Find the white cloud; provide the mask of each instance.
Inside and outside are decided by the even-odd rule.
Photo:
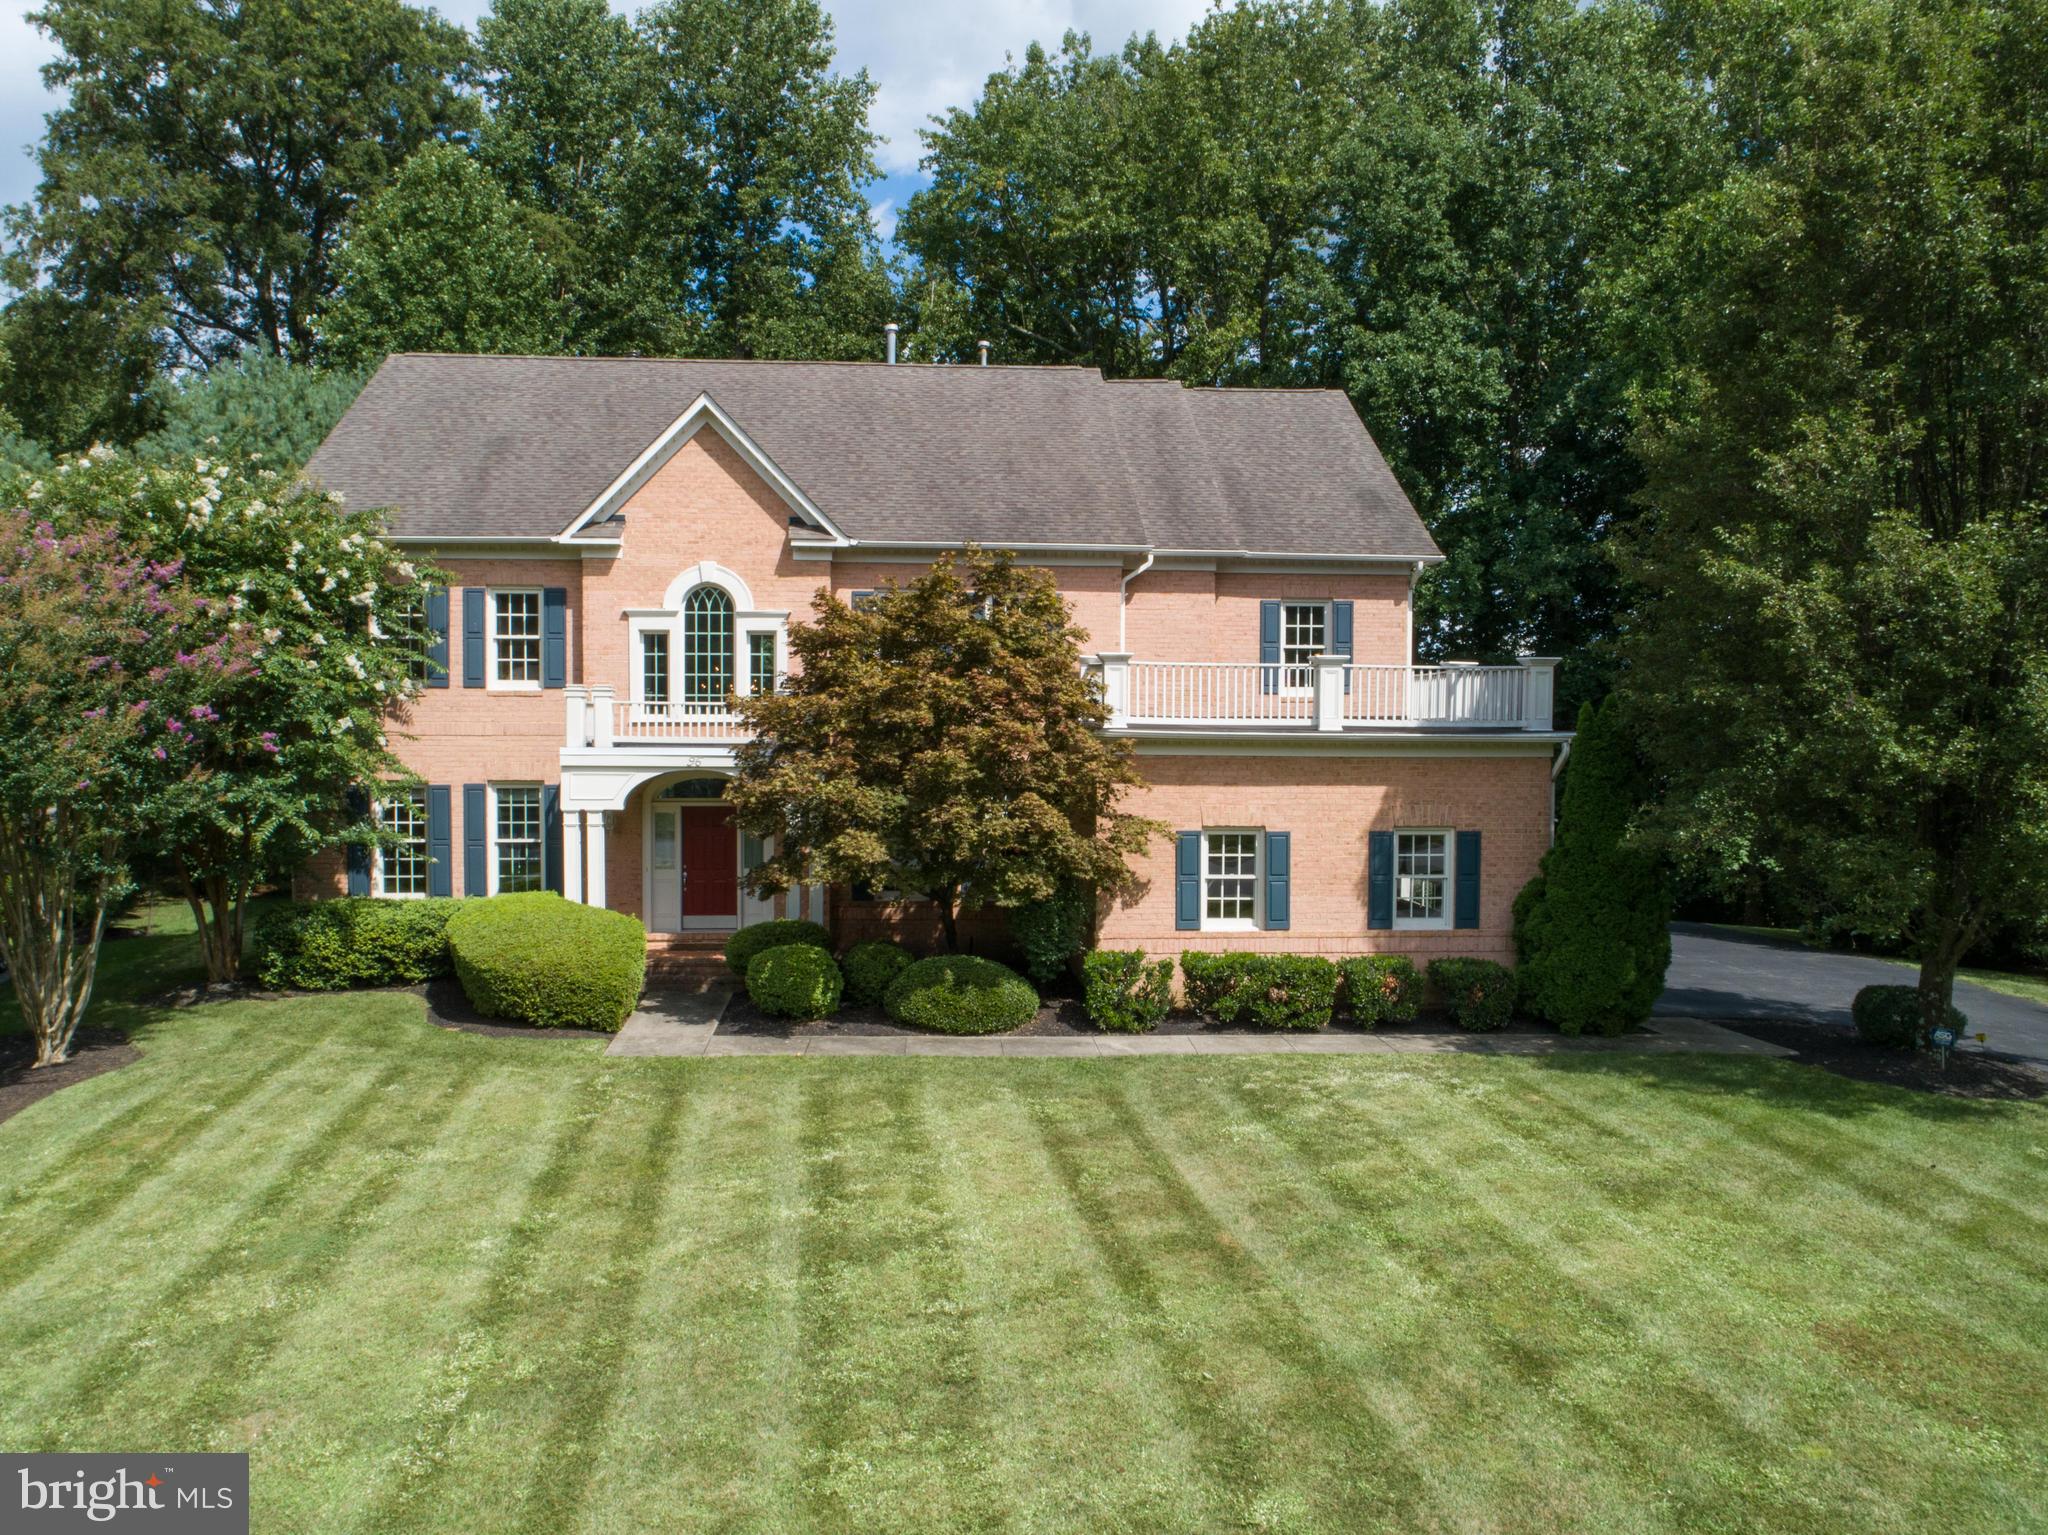
[[[949,106],[972,104],[988,76],[1035,39],[1053,48],[1068,29],[1090,33],[1099,52],[1114,51],[1132,32],[1157,31],[1164,40],[1180,36],[1208,9],[1208,0],[989,0],[977,6],[949,0],[827,0],[836,28],[839,67],[846,72],[865,67],[877,87],[872,124],[886,139],[878,157],[893,185],[915,175],[922,146],[917,131]],[[36,70],[54,50],[16,11],[0,18],[0,204],[26,201],[37,180],[30,147],[42,134],[42,115],[59,104],[42,86]],[[472,27],[488,0],[453,0],[435,7],[446,17]],[[892,234],[901,199],[891,195],[877,203],[873,215],[884,238]]]

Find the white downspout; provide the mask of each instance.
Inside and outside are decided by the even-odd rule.
[[[1120,580],[1119,605],[1119,629],[1117,651],[1123,654],[1126,650],[1126,613],[1129,589],[1132,583],[1152,566],[1156,558],[1156,549],[1148,550],[1142,563]]]
[[[1412,667],[1416,661],[1414,638],[1414,620],[1415,592],[1423,567],[1419,560],[1411,569],[1409,585],[1408,601],[1405,611],[1406,641],[1406,655],[1404,664]]]
[[[1557,825],[1557,782],[1570,756],[1573,742],[1570,738],[1561,742],[1553,764],[1550,780],[1550,844],[1554,847]]]

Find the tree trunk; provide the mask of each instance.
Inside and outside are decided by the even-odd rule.
[[[1741,916],[1741,921],[1744,926],[1759,927],[1764,925],[1767,914],[1764,899],[1764,884],[1762,870],[1759,866],[1752,864],[1744,871]]]
[[[90,1001],[110,890],[106,877],[98,877],[88,889],[80,890],[68,864],[52,858],[19,828],[0,829],[0,952],[11,972],[21,1015],[35,1042],[34,1068],[58,1064],[68,1059],[72,1040]]]
[[[197,883],[181,873],[179,882],[194,917],[210,986],[231,983],[238,979],[247,889],[233,889],[224,877],[216,876]]]
[[[955,891],[935,892],[932,897],[938,907],[946,953],[958,953],[956,898]]]
[[[1947,1024],[1957,970],[1976,937],[1976,923],[1952,907],[1928,913],[1922,925],[1921,963],[1916,987],[1923,1023],[1923,1035]]]

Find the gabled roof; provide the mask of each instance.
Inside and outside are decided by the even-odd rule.
[[[388,358],[306,468],[352,506],[388,508],[400,537],[559,538],[694,410],[737,430],[824,524],[851,542],[1052,546],[1434,559],[1439,553],[1346,397],[1334,391],[1192,390],[1170,381],[1110,381],[1087,369],[400,354]]]

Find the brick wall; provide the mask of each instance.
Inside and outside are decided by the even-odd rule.
[[[1254,827],[1291,833],[1291,926],[1285,932],[1208,934],[1175,930],[1174,847],[1169,837],[1136,864],[1146,886],[1141,895],[1105,913],[1100,940],[1107,947],[1143,948],[1163,957],[1187,948],[1342,954],[1401,951],[1422,961],[1451,953],[1512,962],[1510,906],[1548,848],[1550,765],[1547,756],[1425,757],[1144,755],[1140,766],[1150,785],[1129,801],[1131,811],[1164,821],[1175,831],[1219,827]],[[1474,829],[1482,833],[1481,911],[1478,929],[1420,932],[1367,929],[1367,832],[1398,827]]]
[[[1133,581],[1126,618],[1126,650],[1139,660],[1259,661],[1259,605],[1265,599],[1317,601],[1349,600],[1354,603],[1353,656],[1360,664],[1404,664],[1408,663],[1407,615],[1409,587],[1406,575],[1270,575],[1228,572],[1152,570]],[[1114,640],[1114,613],[1111,609],[1109,639]]]

